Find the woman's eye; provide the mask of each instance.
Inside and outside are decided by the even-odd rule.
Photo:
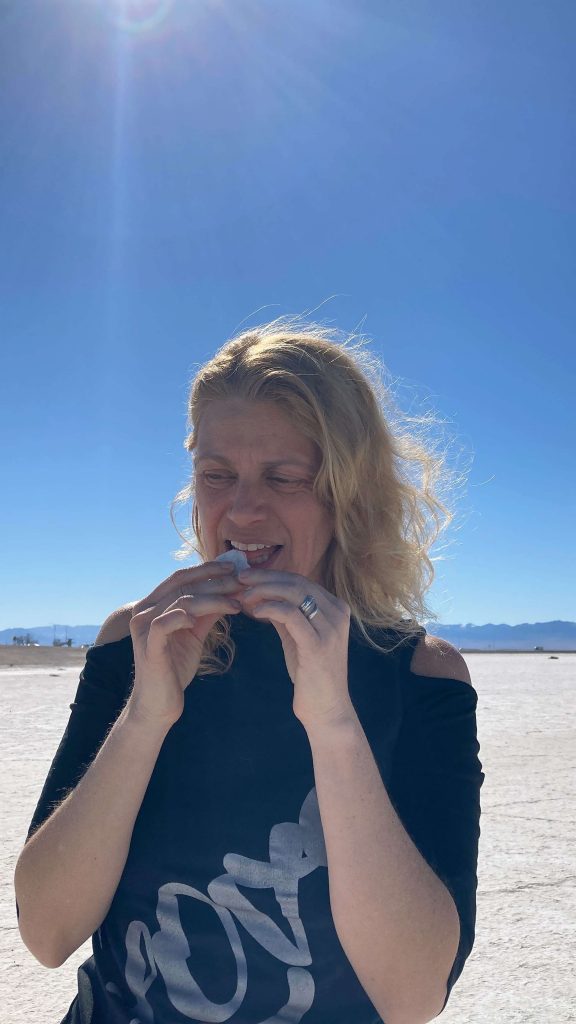
[[[202,475],[202,480],[206,485],[214,487],[221,487],[226,485],[232,478],[224,474],[217,473],[203,472]]]
[[[205,481],[210,484],[216,485],[228,482],[234,478],[229,475],[213,472],[204,472],[203,475]],[[268,478],[273,482],[283,486],[298,486],[307,482],[305,480],[281,478],[282,477],[273,476]]]

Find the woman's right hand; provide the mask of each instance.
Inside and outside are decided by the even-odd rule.
[[[218,619],[241,610],[241,604],[231,596],[242,589],[231,563],[207,562],[202,565],[178,570],[148,595],[133,606],[130,628],[134,651],[135,672],[134,685],[128,703],[130,709],[147,720],[171,726],[181,716],[184,706],[184,692],[196,674],[207,634]]]

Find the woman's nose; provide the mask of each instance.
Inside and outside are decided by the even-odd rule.
[[[258,485],[247,483],[237,483],[233,490],[230,502],[229,514],[232,519],[240,517],[248,517],[252,518],[256,515],[265,515],[265,507],[262,492]]]

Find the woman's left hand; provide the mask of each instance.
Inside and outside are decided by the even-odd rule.
[[[269,620],[277,630],[283,647],[287,669],[295,688],[293,707],[295,715],[305,727],[312,724],[336,721],[349,715],[353,709],[348,686],[348,646],[350,622],[350,610],[348,605],[318,584],[311,582],[303,576],[293,573],[253,568],[239,573],[238,577],[243,589],[234,595],[241,603],[244,611],[259,619]],[[317,603],[318,611],[310,620],[298,607],[309,594]]]

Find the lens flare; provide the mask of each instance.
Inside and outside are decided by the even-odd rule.
[[[174,6],[174,0],[114,0],[109,16],[117,28],[132,34],[141,34],[152,31],[162,25]]]

